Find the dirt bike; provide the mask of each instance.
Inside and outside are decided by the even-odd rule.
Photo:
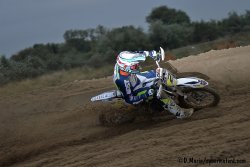
[[[154,81],[152,81],[152,87],[156,92],[152,99],[139,105],[136,106],[146,112],[143,113],[160,113],[164,110],[159,99],[165,94],[172,98],[180,107],[185,108],[192,108],[196,110],[196,111],[200,109],[216,106],[220,101],[220,97],[218,93],[213,89],[208,86],[210,84],[205,80],[200,78],[194,77],[187,77],[177,78],[177,85],[174,87],[168,87],[165,83],[164,77],[160,76],[161,72],[155,74],[158,75]],[[91,98],[91,101],[94,102],[98,101],[107,102],[118,100],[122,100],[124,95],[118,90],[111,90],[106,92],[105,92]],[[136,116],[129,114],[116,114],[116,118],[110,118],[112,117],[106,118],[104,113],[100,114],[100,119],[102,123],[106,121],[107,122],[115,124],[120,124],[126,122],[130,122],[134,120]],[[160,46],[160,52],[162,62],[165,58],[165,54],[164,51]],[[158,68],[161,69],[159,64],[160,60],[156,61],[156,63]]]

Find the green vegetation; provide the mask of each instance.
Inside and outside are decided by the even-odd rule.
[[[248,45],[250,30],[250,11],[246,11],[245,14],[239,15],[235,12],[229,13],[228,17],[219,21],[206,21],[192,22],[187,14],[182,11],[169,8],[164,6],[153,9],[146,19],[149,25],[149,32],[144,32],[142,28],[137,28],[133,26],[126,26],[112,29],[108,29],[102,26],[91,29],[81,30],[68,30],[63,34],[64,42],[57,44],[53,43],[43,44],[36,44],[31,47],[22,50],[8,59],[2,55],[0,57],[0,86],[11,81],[17,81],[30,78],[34,78],[46,74],[54,73],[56,71],[69,70],[75,68],[81,69],[79,75],[86,73],[90,69],[98,68],[101,72],[107,66],[111,67],[115,63],[116,55],[123,50],[146,50],[157,49],[161,46],[170,51],[179,58],[191,54],[195,54],[213,49],[219,49],[218,45],[215,47],[213,42],[208,42],[215,40],[218,42],[237,40],[233,42],[236,46],[241,45]],[[197,43],[205,43],[198,46]],[[71,78],[66,80],[74,79],[74,75]],[[176,50],[177,47],[181,49]],[[62,81],[55,81],[60,83]]]

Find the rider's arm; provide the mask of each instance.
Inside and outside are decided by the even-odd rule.
[[[115,82],[121,92],[122,92],[124,100],[128,103],[131,104],[138,104],[140,103],[149,97],[150,95],[149,91],[150,89],[148,88],[141,92],[136,95],[135,96],[131,90],[131,85],[129,81],[127,80],[116,80]]]
[[[154,60],[158,60],[159,58],[159,53],[158,53],[154,50],[150,51],[136,51],[135,53],[143,54],[145,57],[150,57],[154,59]]]
[[[145,53],[146,57],[150,57],[154,59],[154,60],[158,60],[160,58],[159,53],[158,53],[154,50],[150,51],[144,51],[144,55]]]

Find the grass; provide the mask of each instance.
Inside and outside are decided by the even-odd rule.
[[[244,46],[250,45],[250,32],[241,32],[243,33],[239,33],[232,36],[229,36],[217,39],[217,40],[201,43],[199,44],[191,45],[175,49],[168,51],[172,54],[177,58],[180,58],[185,57],[191,55],[196,55],[201,53],[206,52],[210,50],[217,50],[229,48],[231,47]]]
[[[32,79],[27,79],[17,82],[12,82],[0,87],[0,97],[3,96],[10,96],[15,95],[29,91],[46,88],[50,87],[57,86],[67,83],[82,80],[86,80],[95,78],[99,78],[112,75],[113,71],[113,66],[105,66],[105,67],[94,69],[84,67],[80,68],[77,68],[65,71],[65,70],[43,75],[39,77]]]

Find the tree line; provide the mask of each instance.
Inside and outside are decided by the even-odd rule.
[[[64,34],[64,43],[35,44],[31,47],[22,50],[8,59],[4,55],[0,56],[0,84],[2,85],[14,80],[21,80],[27,78],[33,78],[43,74],[59,70],[85,66],[86,67],[96,68],[115,63],[116,56],[120,51],[127,50],[145,50],[158,49],[160,45],[167,49],[172,49],[192,44],[214,40],[220,37],[231,35],[241,32],[250,32],[250,11],[246,11],[245,13],[240,15],[235,12],[229,13],[227,18],[218,21],[214,20],[206,21],[191,21],[189,16],[183,11],[170,8],[166,6],[162,6],[152,9],[151,13],[145,18],[149,26],[147,33],[141,27],[126,26],[110,29],[100,25],[95,28],[89,29],[67,30]]]

